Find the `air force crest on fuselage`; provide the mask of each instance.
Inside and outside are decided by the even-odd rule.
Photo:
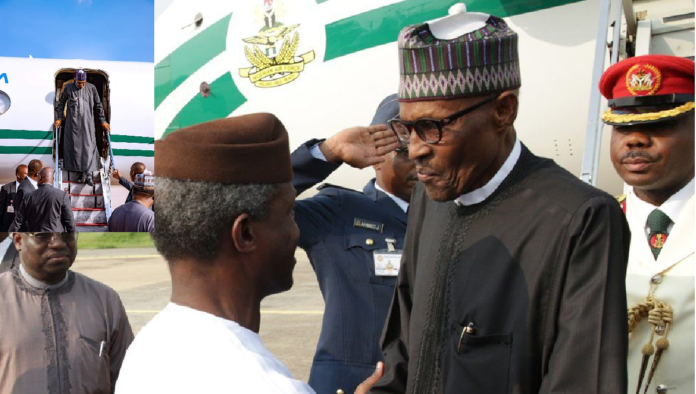
[[[293,81],[299,77],[300,73],[304,71],[304,65],[314,60],[315,54],[313,50],[297,55],[300,43],[299,24],[287,26],[275,19],[282,16],[278,10],[282,6],[280,1],[264,0],[263,17],[264,24],[256,36],[243,39],[244,42],[251,45],[245,45],[244,50],[247,59],[253,67],[239,69],[240,76],[249,79],[256,87],[269,88],[284,85]]]

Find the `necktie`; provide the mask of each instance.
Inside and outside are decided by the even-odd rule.
[[[648,242],[655,259],[657,259],[662,248],[663,248],[669,234],[667,230],[669,225],[672,223],[671,219],[663,212],[658,209],[656,209],[650,213],[647,220],[647,226],[650,230],[650,234],[648,236]]]

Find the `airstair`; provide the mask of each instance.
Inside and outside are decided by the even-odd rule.
[[[601,137],[605,127],[600,118],[607,106],[597,88],[602,74],[610,65],[630,57],[652,54],[664,54],[694,59],[694,0],[600,0],[599,21],[592,79],[589,109],[582,168],[580,177],[584,181],[596,187],[601,145]]]
[[[62,134],[62,126],[54,130],[53,146],[54,152],[54,187],[59,188],[67,193],[70,197],[72,211],[76,227],[78,232],[102,232],[107,231],[107,224],[112,212],[110,174],[115,167],[111,141],[109,132],[103,129],[95,117],[95,126],[100,157],[100,170],[92,172],[93,180],[93,186],[83,183],[77,183],[80,173],[63,169]],[[87,81],[96,86],[102,100],[107,123],[110,123],[110,112],[108,76],[104,71],[85,69],[87,73]],[[61,69],[55,74],[56,103],[64,86],[72,81],[71,77],[77,69]]]

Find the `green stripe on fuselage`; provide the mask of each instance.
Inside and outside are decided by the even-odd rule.
[[[192,74],[204,65],[224,51],[226,47],[226,37],[230,21],[231,13],[183,44],[155,66],[155,110],[164,99],[187,79]]]
[[[450,7],[462,0],[407,0],[402,2],[390,5],[360,14],[326,25],[326,43],[325,62],[330,60],[366,49],[396,41],[400,30],[407,25],[414,24],[446,16]],[[471,12],[480,12],[503,17],[511,16],[545,9],[581,1],[582,0],[546,0],[512,1],[472,0],[467,2],[467,10]]]
[[[407,0],[343,19],[326,25],[326,49],[324,61],[328,61],[363,50],[396,41],[399,32],[404,26],[438,18],[447,15],[449,7],[462,0]],[[197,94],[184,106],[167,128],[163,136],[179,128],[228,116],[246,101],[228,72],[211,84],[211,94],[207,99]],[[467,10],[474,12],[481,12],[504,17],[536,11],[577,2],[583,0],[496,0],[472,0],[467,3]],[[215,39],[224,47],[228,28],[220,26],[220,21],[186,43],[170,55],[167,61],[172,62],[175,54],[177,58],[196,58],[196,64],[203,65],[219,54],[212,50],[205,58],[196,49],[197,38],[216,26],[216,30],[206,35],[207,39]],[[157,95],[169,94],[175,88],[156,85],[156,107],[160,102]],[[195,71],[195,68],[186,75],[179,72],[176,78],[179,82],[176,87]],[[180,70],[176,64],[170,65],[163,68]],[[329,0],[317,0],[321,3]],[[231,15],[225,18],[228,22]],[[457,56],[463,55],[458,52]]]

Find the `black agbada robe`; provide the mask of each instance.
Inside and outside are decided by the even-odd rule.
[[[626,393],[627,334],[625,279],[630,234],[620,207],[611,196],[585,184],[550,160],[536,157],[523,146],[521,155],[513,170],[493,194],[480,204],[459,207],[453,201],[438,203],[428,198],[422,185],[416,186],[410,207],[404,255],[394,297],[382,339],[386,366],[384,378],[372,389],[372,393],[480,393]],[[471,324],[472,333],[463,332]]]
[[[76,83],[72,82],[66,86],[61,94],[59,101],[55,104],[56,114],[56,119],[62,119],[62,132],[64,136],[62,149],[63,153],[63,169],[79,172],[97,171],[100,167],[99,156],[94,119],[95,113],[98,117],[100,124],[106,123],[106,119],[99,94],[95,86],[87,81],[82,89],[77,87]],[[67,105],[67,113],[63,121],[63,113]]]

